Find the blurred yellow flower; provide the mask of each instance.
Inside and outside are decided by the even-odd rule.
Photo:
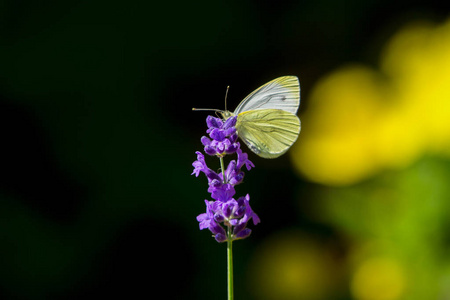
[[[279,300],[277,299],[294,300],[304,299],[313,300],[323,300],[328,299],[335,294],[340,271],[338,265],[334,260],[329,250],[318,242],[307,237],[300,232],[294,231],[287,231],[289,232],[280,233],[270,238],[260,246],[255,255],[249,269],[249,273],[250,287],[256,299],[267,300]]]
[[[354,274],[351,284],[351,291],[355,299],[362,300],[394,300],[401,299],[403,295],[405,287],[405,276],[404,272],[398,263],[394,260],[382,257],[380,258],[372,258],[361,264]]]
[[[349,185],[360,181],[384,169],[401,168],[408,166],[425,153],[432,153],[450,156],[450,21],[440,26],[435,26],[425,23],[410,24],[393,36],[386,46],[381,56],[380,71],[373,70],[366,66],[354,65],[343,67],[330,74],[319,81],[311,93],[308,109],[302,116],[302,134],[299,143],[295,144],[291,152],[292,160],[298,171],[312,181],[330,185]]]

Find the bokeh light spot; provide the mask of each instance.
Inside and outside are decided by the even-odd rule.
[[[354,297],[359,300],[393,300],[400,299],[405,289],[405,275],[400,265],[394,260],[387,258],[372,258],[362,263],[356,271],[351,282],[351,290]]]
[[[250,266],[250,285],[255,298],[263,300],[268,299],[307,299],[312,300],[327,299],[333,292],[334,287],[336,283],[336,264],[330,256],[329,249],[306,237],[300,232],[293,231],[276,235],[264,242],[256,252],[256,254]]]

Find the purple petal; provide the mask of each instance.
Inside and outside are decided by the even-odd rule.
[[[228,180],[233,176],[234,176],[236,164],[236,162],[235,160],[231,160],[228,165],[225,171],[225,172],[226,181],[230,181]]]
[[[208,168],[204,159],[204,155],[200,152],[198,151],[196,152],[197,156],[197,160],[191,165],[194,167],[194,170],[192,174],[191,175],[195,174],[196,177],[198,177],[201,171],[205,173]]]
[[[236,185],[240,184],[243,180],[245,174],[242,171],[236,174],[235,172],[233,175],[229,180],[229,183],[233,185]]]
[[[253,224],[256,225],[259,223],[260,223],[260,219],[256,213],[253,213],[252,216]]]
[[[237,234],[235,235],[235,239],[243,239],[248,237],[251,233],[251,229],[247,228],[244,229]]]
[[[229,128],[225,130],[224,131],[225,135],[228,137],[236,133],[236,128],[234,127],[230,127],[232,128]]]
[[[230,219],[228,222],[233,226],[235,226],[239,225],[239,219]]]
[[[211,144],[211,140],[207,137],[206,136],[202,136],[201,141],[201,143],[205,146],[209,146]]]
[[[194,167],[193,173],[191,173],[191,175],[195,174],[196,177],[198,177],[200,173],[203,169],[203,165],[200,162],[196,161],[191,165]]]
[[[236,125],[237,117],[235,116],[228,118],[225,122],[223,126],[224,129],[228,129],[235,126]]]
[[[224,214],[218,213],[217,212],[214,216],[214,220],[219,223],[223,222],[225,218],[223,215]]]
[[[218,233],[218,234],[215,235],[215,238],[217,242],[221,243],[226,241],[227,240],[226,235]]]
[[[222,234],[226,236],[226,233],[224,228],[215,222],[211,220],[209,230],[214,234]]]
[[[238,138],[238,134],[236,133],[233,134],[229,137],[231,142],[234,143],[236,143]],[[238,149],[240,145],[239,143],[238,143],[237,144]]]
[[[224,149],[226,149],[231,146],[231,143],[229,139],[227,138],[225,138],[222,142],[224,146]]]
[[[204,149],[205,153],[211,156],[215,156],[217,153],[216,149],[208,145],[209,146],[205,146]]]
[[[254,213],[250,206],[249,201],[250,200],[250,196],[247,194],[244,199],[246,207],[246,211],[245,216],[248,216],[248,219],[253,219],[253,224],[255,225],[259,223],[260,223],[260,219],[256,213]]]
[[[225,218],[229,219],[231,216],[233,212],[234,206],[233,204],[228,202],[229,203],[225,203],[223,207],[223,214]]]
[[[202,230],[209,227],[210,219],[208,218],[206,213],[203,213],[197,216],[197,221],[199,222],[199,226],[200,230]]]
[[[200,230],[207,228],[208,228],[212,225],[210,224],[213,216],[213,213],[211,209],[212,207],[213,201],[211,201],[205,200],[206,208],[206,213],[201,214],[197,216],[197,220],[200,224],[199,223]]]
[[[247,224],[245,223],[241,223],[243,224],[236,224],[236,225],[233,229],[233,234],[235,235],[242,231],[244,229],[245,229]]]
[[[254,168],[256,166],[249,160],[247,160],[245,164],[248,171],[252,169],[250,168]]]
[[[222,129],[214,128],[210,133],[210,137],[215,140],[220,142],[224,140],[226,136],[224,131]]]
[[[237,210],[234,212],[233,217],[237,218],[241,218],[245,213],[246,211],[246,207],[244,204],[243,206],[239,206]]]
[[[248,171],[253,167],[255,167],[253,163],[249,160],[248,159],[248,154],[244,153],[241,149],[237,149],[238,160],[237,161],[237,168],[239,168],[239,169],[245,164]]]
[[[222,153],[225,152],[225,144],[224,146],[223,142],[218,142],[217,147],[217,151],[218,153]]]
[[[208,128],[218,128],[222,127],[223,123],[221,119],[216,117],[208,116],[206,120],[206,121]]]
[[[212,198],[218,201],[225,202],[229,201],[234,195],[235,191],[234,187],[230,184],[223,184],[222,186],[218,187],[212,187],[208,188],[208,192],[210,192]]]
[[[217,180],[221,181],[221,177],[215,172],[208,168],[204,171],[204,172],[208,179],[209,183],[213,180]]]
[[[225,152],[228,154],[232,154],[236,152],[239,146],[239,144],[237,143],[231,143],[231,141],[229,142],[232,144],[227,145],[225,149]]]

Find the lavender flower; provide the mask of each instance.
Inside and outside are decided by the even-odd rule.
[[[207,131],[209,137],[203,136],[201,139],[206,154],[219,157],[222,168],[221,172],[217,173],[208,167],[203,154],[197,151],[197,160],[192,164],[194,168],[192,175],[198,176],[203,172],[207,178],[209,186],[208,191],[214,201],[205,200],[206,208],[206,212],[197,216],[197,220],[201,230],[207,228],[212,232],[217,242],[231,241],[248,237],[252,230],[246,227],[248,222],[252,218],[254,226],[260,222],[259,217],[254,213],[249,204],[250,198],[249,194],[236,200],[232,197],[236,194],[234,187],[242,182],[245,174],[241,169],[244,165],[248,171],[255,166],[248,158],[248,155],[241,150],[235,126],[236,122],[236,117],[231,117],[224,121],[222,119],[208,116],[206,122],[208,127]],[[223,156],[237,153],[237,160],[231,160],[226,168],[224,168],[223,161]]]
[[[207,133],[209,133],[210,138],[203,136],[201,139],[202,144],[205,146],[204,149],[205,153],[212,156],[214,155],[221,156],[234,153],[239,148],[239,144],[237,141],[238,136],[236,132],[236,128],[234,127],[236,123],[236,117],[232,117],[226,120],[225,123],[219,118],[208,116],[206,120],[208,128]]]

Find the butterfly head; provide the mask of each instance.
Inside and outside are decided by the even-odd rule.
[[[226,120],[231,117],[234,116],[234,113],[231,112],[227,110],[223,111],[218,111],[218,112],[224,121],[225,120]]]

